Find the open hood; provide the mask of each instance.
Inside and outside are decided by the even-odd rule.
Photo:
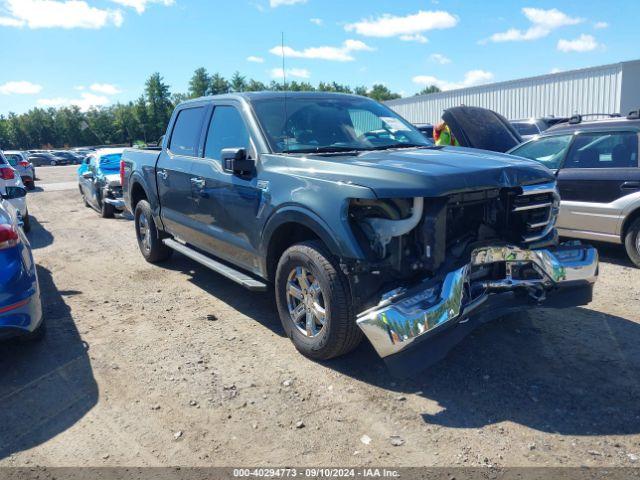
[[[447,124],[461,146],[500,152],[506,152],[522,142],[522,138],[512,125],[501,115],[491,110],[478,107],[459,106],[446,109],[441,117]]]

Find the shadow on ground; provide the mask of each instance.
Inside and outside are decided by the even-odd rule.
[[[46,247],[52,244],[54,239],[53,235],[45,228],[44,224],[39,221],[38,218],[32,215],[29,215],[29,219],[31,230],[28,235],[29,242],[33,250],[34,250]]]
[[[510,316],[482,326],[451,351],[447,357],[412,380],[401,380],[391,377],[383,363],[366,340],[350,355],[324,363],[327,367],[358,380],[397,392],[417,394],[437,402],[440,408],[438,412],[422,413],[424,423],[456,428],[477,428],[503,421],[511,421],[541,431],[572,435],[637,434],[640,429],[640,325],[625,318],[600,313],[582,307],[563,310],[539,310]],[[186,273],[194,284],[280,335],[284,335],[271,294],[252,293],[180,255],[176,255],[165,267]]]
[[[50,272],[45,268],[37,267],[47,328],[47,333],[41,341],[33,343],[19,343],[14,340],[8,340],[0,344],[0,460],[16,452],[31,448],[47,441],[71,427],[98,402],[98,390],[89,361],[88,346],[81,339],[64,297],[80,293],[73,291],[59,291],[54,283]]]

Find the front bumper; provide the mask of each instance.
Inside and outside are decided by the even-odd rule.
[[[593,285],[598,275],[598,254],[595,248],[573,243],[551,249],[527,250],[512,246],[488,247],[476,249],[471,254],[469,263],[448,273],[439,281],[429,279],[412,288],[400,288],[384,295],[378,305],[363,312],[357,316],[357,324],[368,338],[379,355],[384,358],[401,353],[414,344],[437,336],[449,328],[470,322],[474,323],[474,315],[486,321],[514,310],[533,305],[545,307],[566,307],[582,305],[590,302]],[[478,276],[478,271],[501,263],[502,278]]]
[[[113,206],[115,208],[119,210],[124,210],[125,208],[125,203],[123,198],[106,198],[105,197],[104,202],[109,204]]]

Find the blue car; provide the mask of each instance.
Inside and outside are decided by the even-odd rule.
[[[35,340],[40,338],[44,332],[43,314],[36,268],[29,242],[21,226],[21,218],[18,212],[7,200],[26,194],[26,189],[18,187],[7,187],[0,200],[0,338],[19,336],[28,340]]]

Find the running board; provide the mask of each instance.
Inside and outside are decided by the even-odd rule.
[[[216,272],[239,284],[252,291],[267,291],[267,284],[231,267],[209,257],[189,247],[170,238],[162,239],[165,245]]]

